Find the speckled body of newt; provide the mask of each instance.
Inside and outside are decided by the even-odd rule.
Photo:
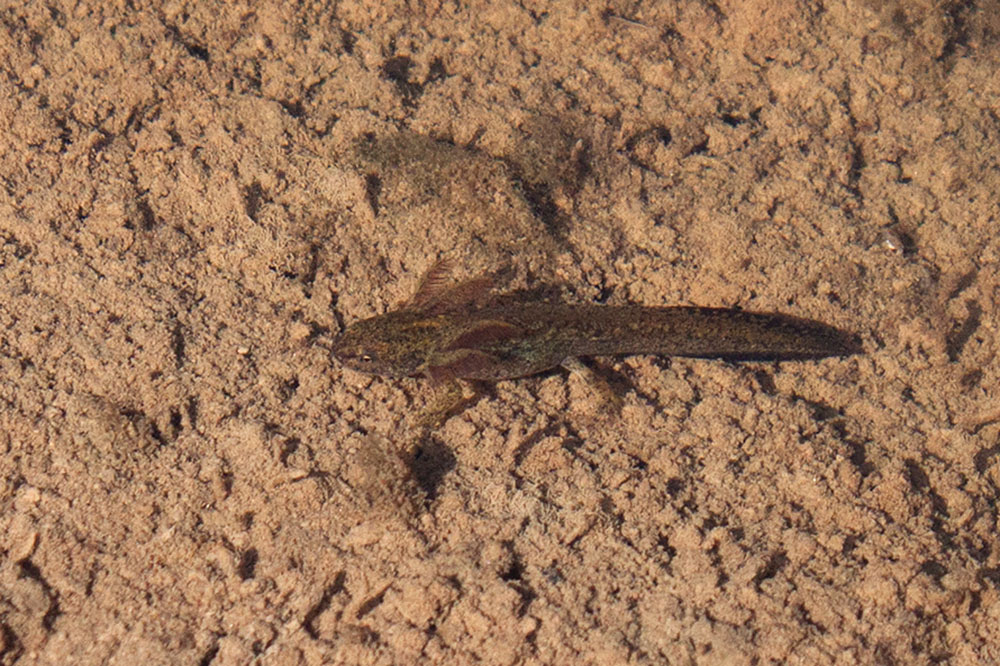
[[[582,356],[645,354],[740,360],[795,360],[847,355],[861,351],[856,337],[819,322],[776,313],[756,313],[733,309],[694,307],[651,307],[635,305],[613,306],[520,301],[501,297],[485,298],[491,283],[486,277],[448,285],[448,265],[440,261],[425,275],[415,296],[401,309],[351,324],[333,343],[333,354],[345,365],[359,371],[393,377],[426,376],[438,381],[461,379],[497,381],[527,376],[549,370]]]

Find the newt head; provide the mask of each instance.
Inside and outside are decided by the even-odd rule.
[[[440,323],[434,318],[422,313],[409,310],[401,310],[359,321],[350,325],[333,341],[331,352],[341,363],[354,370],[365,373],[397,378],[418,375],[424,368],[428,355],[432,352]]]
[[[425,272],[415,294],[398,310],[350,324],[333,343],[331,353],[345,365],[357,371],[397,378],[429,373],[432,369],[430,359],[443,349],[444,341],[455,334],[448,330],[448,324],[455,312],[470,308],[484,300],[492,285],[492,277],[488,275],[457,282],[450,281],[452,264],[447,260],[440,260]]]

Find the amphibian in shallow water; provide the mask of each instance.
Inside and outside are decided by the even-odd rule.
[[[495,381],[532,375],[562,365],[572,365],[578,356],[649,354],[737,360],[796,360],[848,355],[861,351],[858,338],[819,322],[775,313],[756,313],[733,309],[690,307],[611,306],[521,301],[488,295],[492,282],[485,277],[452,284],[448,262],[439,262],[426,273],[416,294],[401,309],[354,323],[333,342],[333,353],[344,365],[359,371],[392,377],[425,376],[437,381],[460,379]]]

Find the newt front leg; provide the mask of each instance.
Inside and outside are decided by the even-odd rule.
[[[459,414],[480,399],[480,392],[473,383],[462,380],[451,380],[438,387],[432,400],[417,420],[417,427],[424,429],[436,429],[440,427],[452,416]]]

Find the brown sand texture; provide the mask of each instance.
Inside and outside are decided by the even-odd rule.
[[[1000,661],[1000,371],[997,336],[1000,293],[1000,9],[996,1],[556,2],[70,3],[4,2],[0,17],[0,664],[986,664]],[[588,361],[622,400],[616,411],[582,375],[560,371],[494,385],[434,430],[419,427],[438,390],[426,380],[371,377],[341,367],[329,354],[330,339],[353,321],[391,310],[412,294],[423,271],[443,256],[453,260],[457,280],[495,270],[497,291],[538,290],[569,302],[738,307],[809,317],[860,334],[865,354],[806,362],[738,363],[639,356]]]

